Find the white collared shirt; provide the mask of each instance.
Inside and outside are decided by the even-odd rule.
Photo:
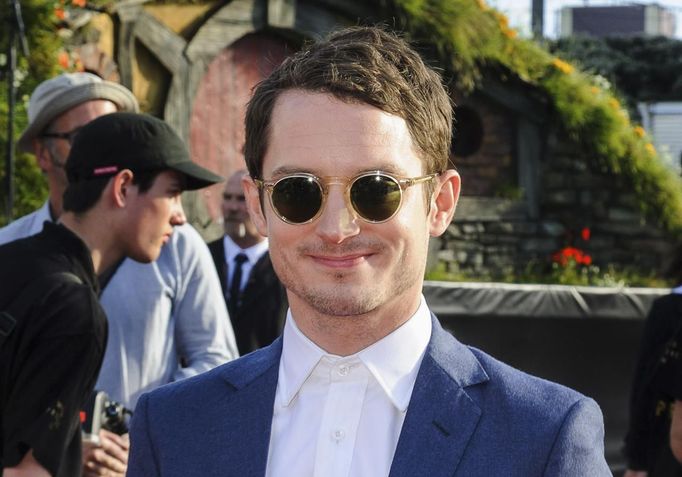
[[[227,277],[226,290],[230,290],[232,279],[235,270],[235,266],[234,260],[237,255],[241,253],[247,256],[247,260],[242,265],[242,273],[240,286],[240,290],[243,290],[247,282],[253,267],[258,261],[268,250],[268,243],[267,239],[262,241],[257,244],[242,250],[228,235],[224,235],[224,241],[225,259],[229,276]]]
[[[356,354],[346,357],[331,355],[322,350],[299,330],[289,311],[283,334],[283,349],[280,363],[268,457],[266,477],[294,476],[299,477],[377,477],[388,476],[395,451],[419,368],[431,334],[431,316],[423,296],[418,310],[407,322],[387,336]]]

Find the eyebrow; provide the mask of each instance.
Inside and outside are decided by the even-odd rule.
[[[395,166],[395,164],[389,163],[382,163],[373,167],[363,168],[352,174],[354,176],[373,171],[380,171],[389,173],[398,176],[407,176],[408,174],[401,168]],[[318,172],[312,169],[288,166],[282,166],[272,170],[272,177],[277,177],[297,173],[307,173],[322,177]]]

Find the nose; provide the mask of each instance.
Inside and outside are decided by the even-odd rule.
[[[360,228],[357,222],[357,216],[349,206],[346,200],[341,186],[334,187],[330,186],[327,198],[322,212],[320,216],[315,222],[317,234],[326,241],[335,244],[339,244],[348,238],[359,234]]]
[[[178,196],[174,203],[173,208],[171,212],[171,222],[170,220],[171,225],[176,226],[182,225],[186,222],[186,218],[180,197]]]

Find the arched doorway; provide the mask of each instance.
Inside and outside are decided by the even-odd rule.
[[[209,66],[199,85],[190,118],[189,131],[190,148],[194,161],[227,177],[237,170],[245,167],[242,152],[244,141],[244,113],[253,87],[264,78],[290,54],[294,51],[281,37],[266,33],[253,33],[245,36],[235,42],[216,56]],[[203,199],[209,214],[213,220],[221,218],[221,199],[222,183],[200,191],[200,195]]]

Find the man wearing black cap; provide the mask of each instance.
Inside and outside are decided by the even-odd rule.
[[[199,233],[188,223],[176,228],[170,240],[163,248],[158,260],[147,265],[126,259],[100,274],[101,291],[100,302],[107,315],[109,326],[108,343],[95,388],[132,410],[140,394],[164,384],[201,373],[236,357],[237,350],[232,329],[208,248]],[[83,126],[97,117],[117,111],[138,112],[138,104],[133,94],[120,84],[104,80],[91,73],[64,73],[41,83],[31,95],[28,110],[29,123],[18,142],[18,148],[25,152],[32,152],[49,185],[49,197],[42,207],[0,229],[0,245],[39,233],[45,222],[57,222],[62,212],[62,198],[68,183],[64,166],[74,137]],[[84,476],[91,477],[107,474],[113,477],[122,477],[127,459],[128,435],[120,436],[102,429],[98,435],[99,445],[91,441],[84,448]]]
[[[98,286],[96,275],[127,256],[141,262],[150,262],[158,258],[162,247],[171,237],[174,227],[186,222],[179,195],[184,190],[204,187],[223,179],[192,162],[182,141],[165,122],[149,116],[127,113],[114,113],[99,118],[86,125],[76,137],[65,167],[69,183],[64,198],[61,225],[47,223],[41,233],[0,247],[0,306],[3,341],[0,345],[0,465],[6,477],[30,474],[37,476],[80,476],[81,458],[79,410],[95,384],[107,340],[107,326],[104,313],[97,300]]]

